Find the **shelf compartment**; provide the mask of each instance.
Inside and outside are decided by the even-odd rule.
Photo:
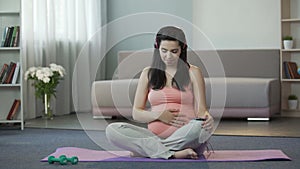
[[[296,49],[281,49],[282,52],[300,52],[300,49],[298,48],[294,48]]]
[[[283,82],[300,82],[300,79],[290,79],[284,78],[280,80]]]
[[[0,84],[0,87],[21,87],[21,84]]]
[[[0,11],[0,15],[19,15],[20,13],[20,11]]]
[[[8,51],[12,50],[12,51],[16,50],[17,51],[21,49],[20,47],[0,47],[0,50],[5,51],[10,50]]]
[[[1,118],[0,123],[22,123],[22,121],[20,120],[6,120],[2,119]]]
[[[300,110],[298,109],[294,110],[286,109],[282,109],[281,114],[282,117],[300,117]]]
[[[290,19],[283,19],[280,21],[285,22],[300,22],[300,19],[298,18],[292,18]]]

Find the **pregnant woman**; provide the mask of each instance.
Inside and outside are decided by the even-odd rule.
[[[148,123],[148,128],[145,128],[122,122],[111,123],[106,129],[106,135],[109,141],[116,146],[125,150],[132,151],[131,155],[143,157],[168,159],[173,158],[184,158],[197,159],[204,151],[208,140],[212,133],[214,122],[212,117],[206,108],[205,85],[203,77],[200,68],[190,64],[187,61],[187,46],[184,32],[179,28],[172,26],[167,26],[160,29],[156,35],[154,47],[153,61],[150,67],[146,67],[142,72],[139,80],[134,101],[133,110],[133,118],[138,122]],[[147,99],[151,105],[151,109],[147,110],[146,105]]]

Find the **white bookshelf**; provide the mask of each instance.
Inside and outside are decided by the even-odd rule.
[[[299,117],[300,113],[300,109],[294,110],[288,110],[288,96],[291,94],[296,94],[300,99],[300,79],[289,79],[286,75],[285,69],[283,64],[285,61],[289,61],[296,62],[299,68],[300,64],[300,12],[299,10],[300,0],[280,0],[281,10],[281,16],[280,20],[281,26],[281,36],[279,37],[291,36],[293,37],[294,45],[292,49],[283,49],[283,43],[282,39],[281,40],[280,59],[280,68],[281,90],[281,98],[282,116]]]
[[[0,84],[0,123],[7,124],[15,123],[19,123],[22,131],[24,128],[24,122],[23,105],[22,72],[22,64],[21,47],[0,47],[0,70],[5,63],[9,65],[11,62],[20,63],[20,68],[18,78],[16,84]],[[8,1],[4,0],[0,0],[0,42],[2,41],[4,29],[8,26],[21,26],[21,0],[12,0]],[[12,120],[5,120],[8,114],[15,99],[21,100],[21,103],[15,118]],[[18,45],[21,46],[21,37]]]

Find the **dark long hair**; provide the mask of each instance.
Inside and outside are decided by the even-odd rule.
[[[181,54],[180,54],[178,63],[177,67],[177,71],[174,76],[172,80],[172,86],[177,88],[177,89],[181,91],[185,91],[185,87],[187,87],[190,83],[189,68],[190,66],[187,61],[187,48],[185,36],[183,31],[180,29],[176,27],[170,26],[166,26],[168,27],[164,27],[159,30],[156,36],[154,47],[154,51],[152,63],[151,67],[149,70],[148,75],[149,83],[149,87],[155,90],[164,88],[165,86],[167,81],[165,72],[166,66],[164,62],[162,60],[160,56],[159,47],[162,40],[165,40],[178,41],[181,48]]]

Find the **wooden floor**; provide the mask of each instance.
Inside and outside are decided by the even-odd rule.
[[[215,132],[216,135],[236,135],[257,136],[271,136],[292,137],[300,137],[300,118],[298,117],[275,117],[268,121],[252,121],[233,119],[225,119],[221,120]]]
[[[275,117],[268,121],[248,121],[245,119],[223,119],[216,123],[217,127],[214,133],[216,135],[229,135],[252,136],[269,136],[292,137],[300,137],[300,117]],[[120,121],[130,122],[131,123],[142,126],[146,126],[144,124],[136,123],[129,119],[122,118],[114,119],[93,119],[92,114],[84,113],[76,114],[60,116],[56,116],[53,120],[46,120],[39,118],[31,120],[27,120],[25,124],[25,130],[26,127],[37,128],[46,128],[67,129],[90,130],[105,130],[105,127],[110,123]]]

